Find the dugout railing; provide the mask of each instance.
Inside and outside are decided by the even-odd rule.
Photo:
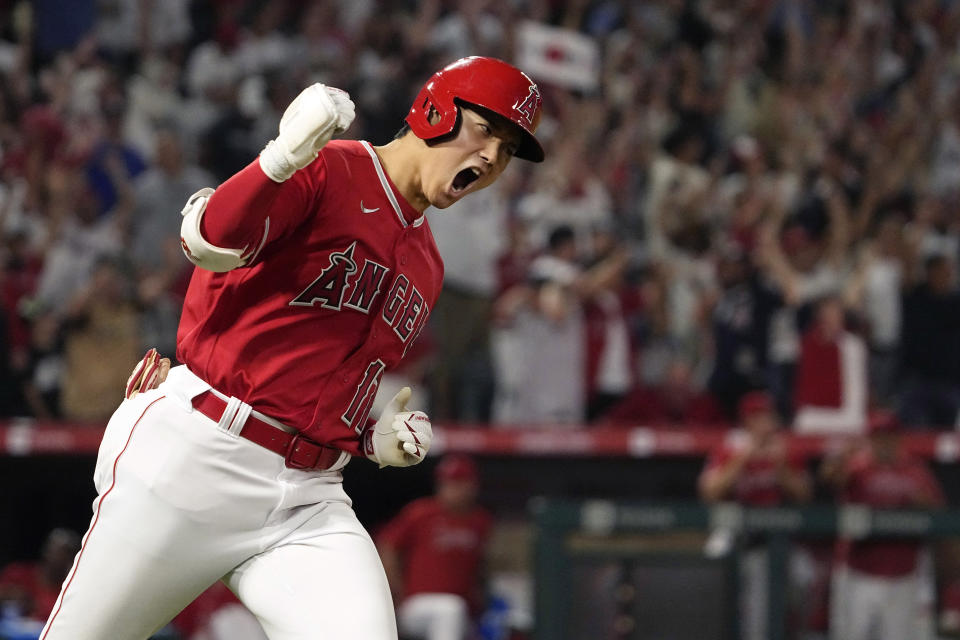
[[[479,457],[484,499],[512,517],[523,513],[530,495],[548,495],[551,500],[534,502],[533,514],[538,530],[536,553],[537,607],[540,612],[537,639],[560,640],[570,636],[565,626],[571,571],[577,571],[575,560],[621,558],[649,573],[680,567],[694,576],[704,561],[701,537],[725,519],[746,532],[769,532],[771,576],[783,575],[791,539],[797,535],[831,537],[840,527],[867,527],[867,531],[938,536],[960,535],[959,512],[871,514],[849,509],[839,516],[829,508],[779,509],[762,513],[684,503],[659,504],[666,500],[686,500],[693,495],[705,455],[739,433],[711,428],[639,426],[575,428],[534,424],[507,430],[478,425],[437,425],[430,461],[412,469],[376,471],[376,466],[353,464],[346,469],[355,506],[363,523],[374,525],[414,497],[430,492],[434,459],[445,452],[461,452]],[[103,433],[103,425],[13,420],[0,422],[0,476],[7,489],[0,498],[0,511],[18,524],[0,532],[0,563],[35,554],[37,542],[52,526],[71,526],[81,532],[89,521],[93,461]],[[906,452],[931,462],[952,503],[960,505],[960,431],[913,430],[905,432],[902,443]],[[845,436],[788,436],[790,451],[813,462],[846,441]],[[724,629],[736,624],[736,563],[732,556],[709,561],[727,580],[723,587]],[[660,549],[624,544],[615,549],[609,544],[618,535],[663,534]],[[770,640],[781,639],[786,596],[773,589],[770,614],[776,619]],[[670,549],[679,532],[701,535],[684,549]],[[607,501],[574,502],[589,496],[607,496]],[[645,504],[628,504],[609,500],[646,500]],[[397,480],[384,485],[382,478],[385,473]]]
[[[730,438],[737,438],[737,430],[692,426],[683,427],[656,425],[635,426],[513,425],[509,428],[478,424],[441,424],[434,424],[434,439],[431,455],[455,452],[486,456],[563,457],[622,457],[638,459],[661,457],[703,456]],[[96,453],[105,425],[101,423],[78,423],[15,419],[0,421],[0,456],[59,455],[87,455]],[[960,463],[960,430],[917,430],[904,430],[903,446],[910,454],[944,463]],[[786,432],[791,452],[806,456],[818,456],[849,437],[842,435],[798,435]]]
[[[722,626],[722,630],[704,628],[702,637],[736,638],[738,626],[738,592],[737,547],[719,557],[706,554],[702,535],[684,544],[683,532],[705,533],[719,529],[738,534],[740,539],[756,534],[764,537],[767,547],[768,577],[768,631],[770,640],[787,640],[788,558],[792,540],[799,536],[831,538],[839,533],[848,537],[903,536],[931,538],[960,535],[960,510],[874,510],[864,507],[745,508],[730,504],[707,506],[696,504],[628,504],[601,500],[571,501],[537,498],[529,503],[534,526],[535,640],[580,640],[587,637],[574,615],[581,599],[604,581],[580,570],[584,564],[620,568],[635,566],[639,572],[657,573],[662,568],[714,567],[714,585],[702,584],[693,572],[685,600],[676,600],[677,607],[688,609],[687,617],[695,619],[697,607],[709,605],[720,614],[703,619],[701,624]],[[611,610],[621,618],[611,622],[610,628],[591,637],[646,638],[643,625],[657,622],[631,618],[628,610],[615,611],[618,601],[630,600],[613,588]],[[648,542],[630,541],[630,536],[647,536]],[[601,608],[608,597],[598,597]],[[625,581],[620,590],[633,588]],[[703,600],[715,596],[718,603]]]

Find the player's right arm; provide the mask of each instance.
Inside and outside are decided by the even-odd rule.
[[[354,118],[354,106],[346,92],[315,83],[301,92],[285,111],[280,123],[278,136],[267,144],[257,160],[230,178],[217,189],[203,189],[191,196],[182,212],[181,239],[185,255],[197,266],[214,272],[223,272],[251,264],[265,244],[304,221],[311,211],[314,198],[322,188],[322,172],[299,171],[315,161],[320,151],[334,135],[346,129]]]

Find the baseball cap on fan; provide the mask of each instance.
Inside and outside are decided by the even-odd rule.
[[[470,457],[462,454],[450,454],[442,458],[435,471],[437,481],[450,480],[456,480],[477,482],[478,478],[478,473],[476,465]]]

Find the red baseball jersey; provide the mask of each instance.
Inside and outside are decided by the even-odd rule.
[[[940,602],[940,613],[939,618],[942,631],[949,633],[955,633],[960,630],[960,582],[954,581],[946,585],[941,593]]]
[[[195,634],[204,630],[218,611],[226,607],[237,605],[242,606],[241,602],[223,582],[218,581],[198,596],[171,621],[171,625],[185,638],[190,638]]]
[[[219,391],[239,398],[261,412],[300,430],[316,441],[359,454],[358,434],[362,431],[382,374],[397,365],[421,331],[442,286],[443,264],[425,217],[405,200],[385,172],[373,148],[364,141],[333,141],[324,147],[317,160],[280,185],[265,176],[256,161],[221,185],[210,199],[200,227],[204,238],[215,246],[243,249],[252,256],[245,267],[219,274],[195,268],[187,293],[178,334],[177,358]]]
[[[740,476],[734,483],[728,498],[747,506],[761,507],[778,506],[784,502],[785,496],[778,480],[777,463],[773,457],[767,457],[760,454],[747,461]],[[726,466],[732,458],[738,454],[739,444],[734,442],[726,442],[711,453],[707,460],[703,473],[708,473],[715,469]],[[805,472],[804,460],[800,455],[788,454],[787,465],[796,472]]]
[[[9,564],[0,574],[0,591],[7,591],[24,594],[28,602],[28,609],[21,612],[24,617],[39,620],[45,620],[49,617],[59,595],[61,584],[50,584],[45,578],[39,564],[23,562]]]
[[[451,512],[434,498],[423,498],[409,504],[385,526],[379,537],[381,542],[396,548],[403,557],[404,593],[406,597],[419,593],[451,593],[461,596],[471,603],[475,597],[484,550],[493,519],[488,512],[479,507],[462,514]]]
[[[849,463],[847,483],[841,496],[842,502],[860,504],[875,508],[913,508],[921,496],[926,496],[942,503],[944,498],[938,483],[926,466],[919,460],[903,455],[890,462],[879,462],[869,452],[852,457]],[[873,539],[852,541],[841,540],[838,547],[838,559],[852,568],[863,573],[885,577],[896,577],[908,575],[915,570],[919,552],[923,544],[922,540],[905,538]]]

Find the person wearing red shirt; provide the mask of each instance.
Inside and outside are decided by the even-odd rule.
[[[831,591],[831,637],[837,640],[922,640],[926,631],[925,617],[929,615],[921,596],[928,576],[924,575],[922,556],[924,540],[900,537],[891,539],[874,538],[860,539],[840,538],[837,545],[837,561]],[[875,509],[938,508],[944,504],[944,497],[938,482],[923,462],[908,455],[900,446],[899,422],[893,413],[877,411],[868,418],[869,444],[861,447],[854,443],[839,454],[824,461],[820,476],[837,490],[841,505],[860,505]]]
[[[266,640],[263,630],[253,615],[245,608],[237,597],[221,582],[217,582],[199,596],[173,619],[170,626],[185,640]]]
[[[20,616],[33,620],[45,620],[50,614],[59,593],[61,585],[70,568],[73,558],[80,546],[80,538],[76,533],[67,529],[58,528],[49,533],[44,543],[39,562],[18,562],[7,565],[0,573],[0,604],[13,603]]]
[[[954,580],[943,587],[940,595],[938,624],[940,633],[945,637],[956,638],[960,637],[960,581]]]
[[[451,455],[444,458],[437,467],[435,495],[412,502],[403,509],[385,526],[378,539],[381,556],[395,599],[399,602],[398,621],[401,634],[426,640],[464,640],[470,628],[471,613],[476,614],[482,604],[483,559],[492,521],[491,515],[476,503],[478,480],[476,467],[470,457]]]
[[[762,391],[753,391],[743,395],[737,410],[744,433],[736,433],[710,454],[699,480],[699,490],[702,500],[711,503],[727,501],[750,507],[776,507],[788,502],[805,502],[811,498],[811,484],[803,458],[790,452],[785,439],[779,430],[780,426],[772,396]],[[744,640],[767,640],[767,554],[762,538],[743,540],[744,551],[741,563],[741,635]],[[715,540],[724,536],[725,532],[715,532]]]
[[[669,363],[662,383],[655,387],[637,387],[602,416],[600,422],[604,424],[638,424],[664,426],[727,428],[731,427],[720,405],[711,394],[696,388],[690,363],[681,356]]]
[[[739,404],[739,414],[744,437],[731,437],[710,454],[699,481],[700,495],[706,502],[734,501],[742,505],[756,507],[777,506],[789,501],[807,501],[810,496],[810,483],[802,458],[791,453],[782,434],[772,398],[767,392],[755,391],[744,395]]]
[[[792,429],[798,433],[850,434],[858,433],[866,418],[869,390],[866,346],[862,338],[846,329],[844,303],[838,296],[826,296],[816,306],[814,322],[802,337],[793,398],[795,412]]]
[[[152,384],[122,403],[107,424],[94,473],[97,492],[90,529],[40,639],[45,640],[144,640],[217,580],[223,580],[258,619],[270,640],[393,640],[398,636],[389,586],[374,543],[358,519],[342,483],[342,468],[354,457],[365,457],[381,467],[419,464],[429,449],[433,431],[425,413],[406,409],[412,389],[401,388],[376,418],[367,420],[383,374],[398,367],[425,326],[442,286],[443,264],[424,213],[428,207],[445,208],[498,179],[514,157],[539,163],[545,154],[534,136],[543,103],[536,83],[520,70],[496,58],[468,57],[449,64],[426,81],[394,139],[378,147],[362,140],[334,140],[354,119],[354,106],[346,92],[317,83],[303,90],[284,111],[277,135],[252,162],[218,186],[194,193],[182,211],[181,244],[194,269],[184,303],[177,339],[177,365],[155,390]],[[154,351],[135,372],[127,391],[157,377],[161,362]]]

